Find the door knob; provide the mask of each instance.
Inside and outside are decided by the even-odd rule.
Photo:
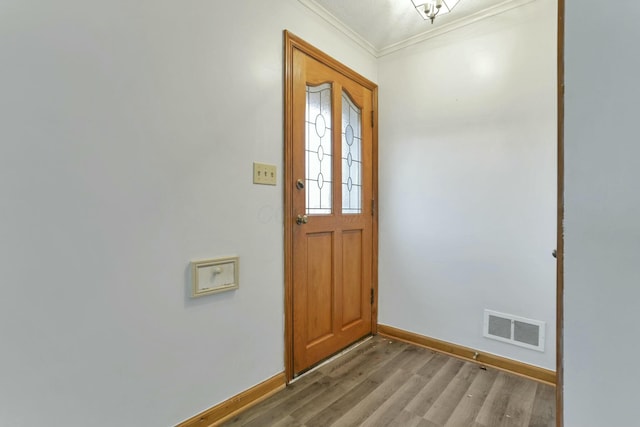
[[[552,252],[552,256],[555,258],[557,258],[557,251],[555,248]]]
[[[296,222],[298,225],[307,224],[308,220],[308,216],[306,215],[297,215]]]
[[[296,187],[299,191],[300,190],[304,189],[304,181],[302,179],[298,179],[296,183]]]

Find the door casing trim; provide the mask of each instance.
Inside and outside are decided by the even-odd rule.
[[[284,175],[283,183],[284,195],[284,313],[285,351],[284,355],[286,382],[290,382],[293,378],[294,373],[293,364],[293,236],[292,225],[295,220],[293,209],[293,188],[288,184],[292,182],[293,160],[293,50],[298,50],[372,91],[373,126],[372,135],[372,166],[373,186],[372,193],[377,207],[378,201],[378,86],[358,73],[286,30],[284,34]],[[371,274],[374,299],[371,309],[372,334],[377,333],[378,301],[378,214],[376,209],[373,215],[372,224],[372,269]]]
[[[564,152],[564,74],[565,70],[564,61],[565,51],[564,47],[565,37],[565,0],[558,0],[557,35],[557,235],[556,252],[557,256],[556,279],[556,423],[557,427],[564,427],[564,396],[563,392],[564,384],[564,263]]]

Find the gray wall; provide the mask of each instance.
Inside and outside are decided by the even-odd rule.
[[[637,363],[640,346],[638,335],[638,305],[640,298],[640,150],[638,132],[640,57],[638,53],[640,6],[637,2],[619,2],[613,7],[602,7],[598,1],[570,1],[566,5],[566,45],[565,186],[565,336],[564,351],[565,377],[565,426],[570,427],[628,427],[638,425],[637,405],[640,374]]]
[[[282,82],[282,31],[286,27],[375,81],[376,61],[295,0],[260,1],[146,0],[7,0],[0,2],[0,358],[0,426],[165,426],[177,423],[283,371]],[[241,287],[235,292],[191,300],[186,289],[189,260],[239,254]],[[252,161],[278,164],[278,187],[252,185]]]
[[[436,338],[555,370],[555,261],[551,254],[556,242],[556,9],[554,0],[539,0],[379,59],[380,106],[380,322]],[[545,353],[484,338],[482,334],[484,308],[546,322]]]

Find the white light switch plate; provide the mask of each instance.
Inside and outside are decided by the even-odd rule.
[[[276,185],[276,166],[268,164],[253,162],[253,184],[272,185]]]

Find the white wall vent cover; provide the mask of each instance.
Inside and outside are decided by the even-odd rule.
[[[545,322],[497,312],[485,309],[484,314],[484,319],[483,336],[492,339],[539,351],[544,352],[545,332]]]

